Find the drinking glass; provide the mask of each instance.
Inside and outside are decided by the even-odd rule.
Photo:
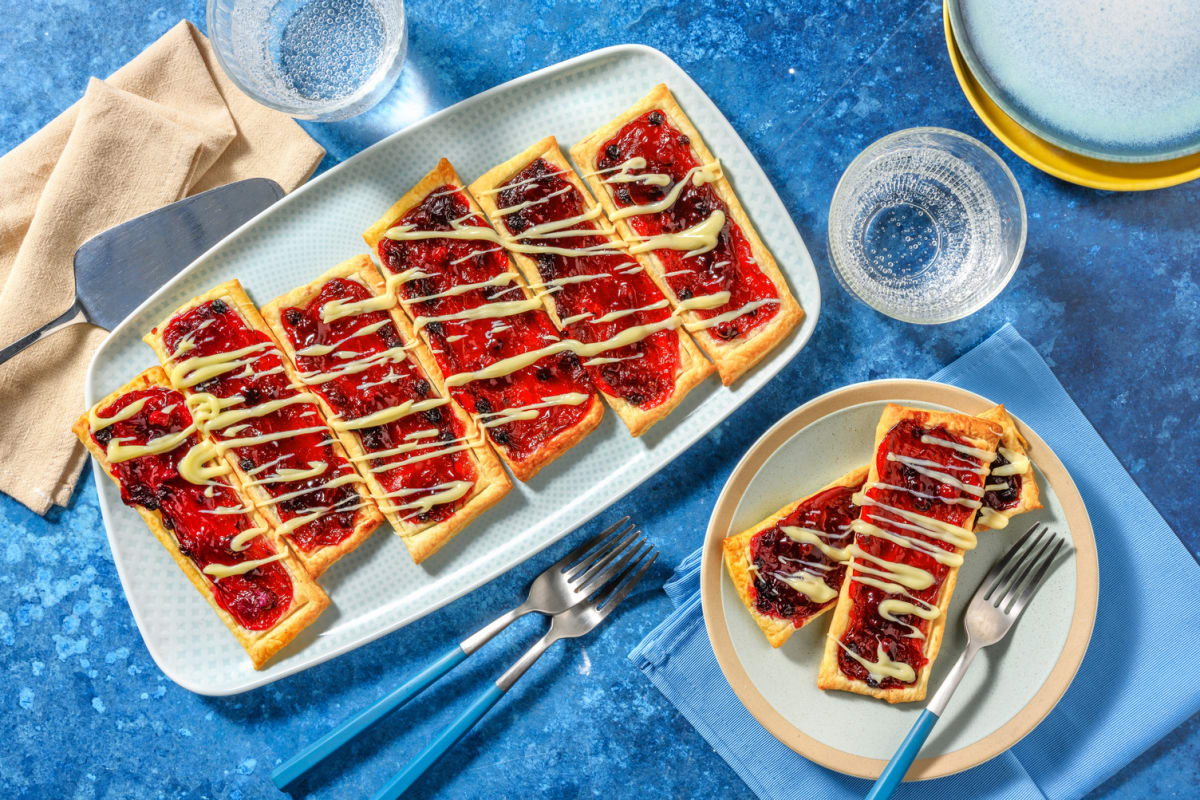
[[[232,81],[256,101],[300,119],[322,121],[346,119],[372,107],[392,88],[403,66],[407,45],[404,0],[207,0],[208,33],[221,66]]]
[[[924,324],[944,323],[964,317],[989,303],[1007,284],[1019,264],[1026,238],[1026,213],[1021,191],[1006,164],[985,144],[956,131],[929,127],[905,130],[885,136],[865,149],[849,166],[836,187],[830,209],[828,228],[829,248],[834,271],[845,288],[878,311],[902,321]]]

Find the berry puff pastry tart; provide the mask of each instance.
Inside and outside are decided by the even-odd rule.
[[[256,505],[287,540],[313,577],[367,539],[383,519],[366,486],[322,415],[319,396],[307,390],[240,284],[235,279],[189,301],[152,329],[145,339],[158,355],[172,385],[183,394],[199,428],[211,438],[205,460],[224,458]]]
[[[772,255],[760,239],[719,164],[667,87],[660,84],[639,102],[571,148],[572,157],[628,246],[628,251],[648,268],[703,349],[714,362],[723,383],[729,384],[745,373],[801,321],[803,315]]]
[[[999,424],[1003,432],[996,456],[991,465],[982,505],[977,516],[976,530],[1005,529],[1013,516],[1042,508],[1032,464],[1026,452],[1028,444],[1003,405],[998,405],[979,415],[983,419]]]
[[[851,558],[833,616],[818,677],[819,688],[843,690],[896,702],[919,701],[925,696],[929,673],[940,648],[946,613],[965,551],[975,548],[974,524],[1002,432],[999,424],[967,415],[887,405],[875,433],[874,458],[864,487],[854,499],[861,509],[859,518],[852,523],[855,538],[849,548]]]
[[[300,378],[319,398],[327,419],[364,479],[379,507],[419,564],[511,489],[511,481],[474,422],[450,401],[431,358],[396,305],[368,256],[361,255],[342,263],[307,285],[291,291],[263,307],[262,314],[297,369]]]
[[[852,533],[851,526],[860,511],[851,499],[863,486],[869,469],[861,466],[809,496],[790,504],[751,528],[725,539],[723,544],[726,567],[742,601],[773,647],[779,647],[796,631],[808,624],[835,605],[846,570]]]
[[[537,298],[531,294],[505,251],[505,243],[467,192],[450,162],[444,159],[362,235],[380,259],[389,288],[434,356],[434,361],[451,395],[485,430],[499,454],[519,480],[526,481],[597,427],[605,410],[571,342],[563,339]]]
[[[596,354],[582,361],[592,380],[635,437],[675,409],[689,391],[714,370],[679,324],[662,290],[642,264],[628,256],[626,244],[605,219],[603,210],[592,198],[560,150],[555,137],[548,137],[482,176],[468,187],[504,236],[511,239],[512,256],[557,326],[568,336]]]
[[[183,395],[171,387],[162,368],[153,367],[99,402],[76,422],[72,429],[120,489],[122,501],[136,510],[168,553],[248,653],[257,670],[320,615],[330,601],[279,536],[276,528],[248,502],[239,480],[228,466],[204,464],[208,441],[193,420]]]

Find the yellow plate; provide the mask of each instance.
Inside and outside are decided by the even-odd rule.
[[[1164,188],[1200,178],[1200,153],[1164,161],[1147,163],[1112,162],[1088,157],[1061,148],[1033,134],[1005,113],[986,93],[970,71],[954,39],[949,16],[948,3],[944,3],[944,28],[950,59],[960,85],[972,107],[988,128],[1013,152],[1034,167],[1068,182],[1099,189],[1119,191],[1140,191]]]

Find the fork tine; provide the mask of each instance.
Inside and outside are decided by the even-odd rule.
[[[1034,568],[1041,560],[1044,555],[1058,539],[1051,531],[1049,536],[1039,547],[1036,542],[1029,549],[1032,555],[1024,559],[1020,571],[1015,571],[1011,582],[1006,586],[1002,596],[998,599],[996,606],[1006,613],[1010,611],[1013,601],[1018,596],[1023,583]],[[1036,553],[1032,553],[1036,548]]]
[[[1004,556],[994,564],[984,578],[977,593],[985,599],[990,595],[997,585],[999,575],[1007,565],[1013,556],[1023,545],[1034,531],[1041,523],[1034,523],[1009,549]],[[986,590],[981,587],[987,586]]]
[[[1049,528],[1041,526],[1036,535],[1027,546],[1019,547],[1015,546],[1005,555],[1002,575],[997,578],[996,582],[989,590],[987,599],[995,606],[999,606],[1001,598],[1011,584],[1012,578],[1031,553],[1035,550]]]
[[[614,577],[619,575],[631,561],[640,558],[645,549],[651,547],[645,540],[639,540],[627,548],[616,563],[606,565],[603,572],[590,578],[586,583],[582,583],[576,588],[576,592],[582,592],[589,597],[593,596],[602,591],[613,583]]]
[[[586,569],[598,559],[607,554],[636,524],[624,525],[624,520],[618,526],[614,526],[583,545],[589,545],[579,558],[565,558],[555,565],[563,571],[568,579]],[[614,532],[614,528],[621,529]],[[568,556],[574,556],[574,552]]]
[[[618,541],[605,553],[585,570],[581,567],[573,568],[566,576],[569,583],[574,585],[575,591],[579,591],[594,581],[599,574],[603,571],[619,556],[641,541],[641,530],[636,528],[631,531],[627,530],[623,533],[623,537]]]
[[[608,537],[616,530],[629,521],[630,517],[626,515],[615,523],[591,538],[579,544],[556,563],[554,567],[566,567],[592,550],[597,548],[601,541]]]
[[[1030,580],[1021,593],[1016,599],[1009,613],[1015,616],[1019,616],[1037,590],[1050,567],[1064,544],[1063,540],[1056,537],[1054,549],[1043,559]]]
[[[627,574],[639,565],[637,561],[633,563],[611,584],[612,589],[605,592],[603,597],[598,597],[595,602],[599,614],[602,619],[608,615],[633,589],[640,582],[657,558],[658,554],[652,547],[641,555],[650,554],[649,559],[645,560],[637,570],[630,575]]]

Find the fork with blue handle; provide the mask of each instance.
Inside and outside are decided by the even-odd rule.
[[[535,611],[552,617],[550,630],[454,722],[377,794],[377,798],[396,798],[459,739],[461,738],[556,640],[583,635],[600,623],[640,582],[658,555],[641,536],[641,532],[626,517],[570,551],[535,578],[524,602],[477,631],[379,701],[345,721],[276,768],[271,775],[276,787],[283,789],[391,711],[395,710],[438,680],[519,617]]]
[[[867,800],[886,800],[901,782],[944,710],[971,662],[980,649],[998,642],[1007,634],[1030,601],[1063,545],[1063,540],[1043,525],[1034,524],[987,573],[967,607],[964,622],[968,636],[967,646],[941,685],[867,795]]]

